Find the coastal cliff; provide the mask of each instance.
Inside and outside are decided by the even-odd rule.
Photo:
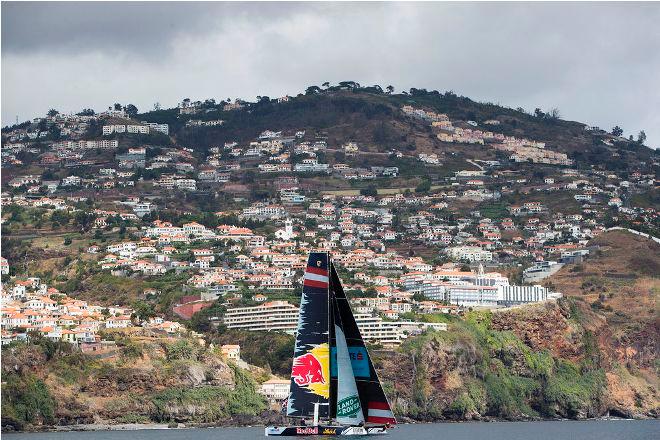
[[[657,376],[651,366],[615,355],[626,351],[608,349],[602,345],[604,335],[612,331],[601,317],[577,299],[568,298],[558,302],[495,313],[471,312],[464,319],[452,318],[448,332],[430,332],[409,340],[397,351],[376,351],[373,358],[400,421],[477,420],[530,420],[542,418],[591,418],[609,415],[640,418],[657,417],[659,405]],[[5,430],[45,429],[57,425],[142,423],[158,423],[194,425],[239,425],[281,422],[281,415],[267,408],[267,403],[256,391],[258,382],[266,379],[270,374],[258,368],[244,370],[225,361],[212,349],[183,339],[175,341],[122,341],[117,354],[105,359],[70,351],[65,344],[55,344],[44,340],[3,350],[3,376],[2,425]]]
[[[262,396],[256,393],[256,379],[265,380],[270,376],[258,368],[242,369],[224,360],[217,350],[191,339],[163,339],[158,340],[128,339],[118,341],[118,351],[104,356],[94,356],[71,351],[67,344],[56,344],[44,339],[3,350],[2,426],[4,430],[43,429],[58,425],[101,424],[142,424],[146,423],[239,425],[262,422],[272,417]]]
[[[599,336],[586,325],[584,320],[599,320],[598,316],[573,299],[566,299],[555,303],[526,307],[517,311],[493,313],[471,313],[465,320],[452,322],[452,331],[430,333],[408,341],[398,352],[380,353],[379,363],[382,376],[391,386],[389,390],[398,415],[404,418],[423,421],[500,419],[511,420],[530,420],[542,418],[562,418],[581,419],[613,415],[638,418],[657,417],[659,407],[657,378],[654,371],[615,358],[601,346]]]

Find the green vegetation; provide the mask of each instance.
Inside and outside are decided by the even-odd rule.
[[[482,216],[494,220],[500,220],[507,217],[510,217],[510,214],[507,209],[506,209],[508,205],[504,203],[489,203],[478,206],[478,209]]]
[[[151,343],[125,337],[117,338],[118,355],[114,358],[98,358],[73,350],[67,343],[57,343],[35,336],[32,343],[13,343],[3,348],[2,421],[3,427],[11,426],[18,431],[30,426],[63,423],[77,423],[82,420],[92,420],[97,416],[121,423],[173,422],[216,423],[235,417],[255,417],[268,408],[265,401],[257,391],[257,385],[251,373],[232,364],[224,364],[217,353],[191,339],[180,339]],[[92,414],[85,402],[100,396],[109,398],[100,402],[101,412]],[[148,365],[138,366],[137,359],[143,359]],[[266,380],[270,374],[259,374],[260,379]]]
[[[460,318],[454,315],[447,314],[441,313],[425,314],[407,313],[401,313],[400,318],[404,320],[408,320],[420,322],[433,323],[447,323],[447,324],[455,322],[460,321]]]
[[[413,388],[406,408],[398,408],[402,413],[416,419],[451,418],[466,419],[480,414],[507,419],[551,417],[581,418],[598,415],[603,402],[606,384],[604,371],[600,366],[600,353],[592,335],[586,331],[584,338],[584,359],[578,363],[552,356],[548,351],[534,351],[512,332],[494,330],[491,323],[492,315],[486,312],[469,312],[463,320],[433,314],[432,322],[451,322],[451,329],[447,332],[429,332],[407,341],[400,350],[414,361]],[[433,391],[432,383],[438,383],[441,377],[460,377],[461,384],[456,390]],[[450,365],[445,360],[448,355],[452,360]]]
[[[26,374],[25,376],[13,375],[9,375],[3,378],[4,382],[2,388],[2,422],[3,426],[10,425],[20,429],[27,424],[52,424],[54,421],[54,414],[55,402],[44,382],[31,374]]]
[[[655,208],[660,205],[660,189],[655,188],[648,191],[640,193],[635,194],[630,197],[630,203],[632,206],[644,208]]]
[[[202,386],[193,388],[185,387],[178,387],[170,388],[154,394],[151,399],[155,409],[152,419],[161,422],[176,420],[176,408],[188,405],[194,407],[195,421],[205,423],[212,423],[238,415],[256,415],[267,408],[263,397],[256,392],[256,383],[244,372],[236,367],[232,367],[236,383],[235,389],[230,389],[223,386]]]
[[[288,376],[291,370],[292,355],[294,348],[294,337],[287,334],[275,332],[255,332],[249,331],[227,330],[226,332],[211,336],[212,342],[217,345],[224,344],[239,344],[241,347],[241,357],[246,361],[251,364],[271,370],[273,373]]]

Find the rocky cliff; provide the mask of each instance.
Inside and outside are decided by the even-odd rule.
[[[659,408],[657,376],[655,372],[623,363],[601,344],[600,335],[589,329],[589,324],[602,319],[571,298],[555,303],[526,307],[516,311],[492,313],[470,313],[465,320],[452,322],[450,331],[430,333],[411,340],[397,352],[379,353],[380,373],[390,386],[390,396],[399,416],[416,420],[463,420],[493,418],[512,420],[547,418],[569,418],[578,419],[614,415],[629,417],[657,417]]]
[[[140,340],[142,339],[118,340],[118,351],[98,356],[87,355],[72,351],[66,344],[55,344],[46,340],[36,340],[32,345],[20,345],[3,350],[2,429],[24,429],[54,425],[66,425],[100,423],[145,423],[150,422],[196,424],[233,424],[259,423],[272,417],[263,398],[256,393],[255,377],[265,374],[257,369],[250,372],[229,364],[214,350],[187,339]]]

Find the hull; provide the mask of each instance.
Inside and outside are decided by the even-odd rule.
[[[310,436],[314,435],[335,436],[370,435],[382,435],[387,434],[385,426],[372,426],[368,427],[320,425],[318,426],[270,426],[265,428],[265,436]]]

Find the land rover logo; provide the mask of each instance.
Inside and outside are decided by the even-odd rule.
[[[357,414],[361,407],[359,399],[356,395],[353,395],[341,400],[337,404],[337,417],[356,417]]]

